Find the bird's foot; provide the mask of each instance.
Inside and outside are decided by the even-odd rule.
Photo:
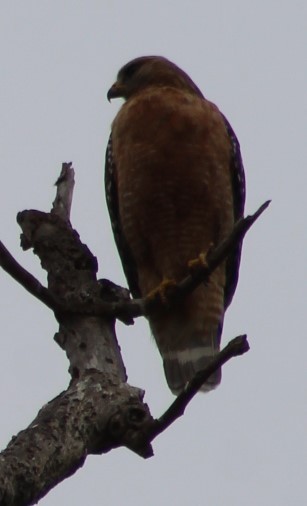
[[[201,252],[197,258],[193,259],[188,262],[188,268],[191,274],[195,274],[201,270],[208,267],[208,265],[207,258],[213,247],[212,243],[206,252]]]
[[[164,306],[168,304],[168,297],[172,290],[173,291],[177,286],[176,280],[172,279],[164,278],[160,284],[154,289],[147,294],[146,299],[148,302],[157,301],[161,302]]]

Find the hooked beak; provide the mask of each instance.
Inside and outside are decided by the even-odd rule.
[[[107,96],[107,98],[109,102],[114,98],[124,97],[124,87],[117,82],[115,82],[108,91]]]

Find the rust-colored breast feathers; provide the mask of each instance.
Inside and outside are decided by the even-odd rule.
[[[144,278],[139,271],[139,280],[142,292],[146,293],[155,287],[163,277],[173,277],[178,280],[182,277],[189,261],[213,243],[217,244],[229,231],[233,225],[232,197],[230,173],[230,144],[224,123],[218,110],[211,103],[190,94],[170,89],[160,89],[137,95],[123,106],[113,125],[113,150],[117,173],[120,216],[123,230],[140,270],[144,269]]]

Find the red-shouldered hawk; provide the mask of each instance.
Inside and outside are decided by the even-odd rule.
[[[114,120],[107,150],[105,181],[107,202],[116,243],[131,292],[134,297],[144,297],[154,290],[165,280],[179,281],[188,274],[190,261],[220,243],[231,231],[235,221],[243,215],[245,196],[244,174],[239,143],[229,123],[216,106],[207,100],[186,73],[163,57],[147,56],[134,59],[121,68],[116,81],[108,92],[108,99],[121,97],[126,100]],[[225,310],[230,303],[237,284],[241,250],[239,244],[227,259],[211,274],[209,282],[200,286],[177,305],[151,315],[148,319],[155,340],[162,356],[167,383],[174,394],[178,394],[197,371],[203,369],[219,348]],[[221,372],[212,375],[201,389],[207,391],[218,385],[221,379]]]

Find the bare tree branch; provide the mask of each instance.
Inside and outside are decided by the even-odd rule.
[[[246,336],[240,336],[229,343],[212,361],[205,370],[197,374],[160,418],[156,420],[151,416],[149,408],[143,401],[144,390],[128,385],[126,373],[115,333],[116,317],[128,324],[133,323],[133,318],[158,309],[159,301],[151,299],[131,300],[127,289],[118,286],[107,280],[97,280],[98,261],[72,227],[69,220],[74,182],[72,164],[63,164],[62,171],[57,183],[57,194],[51,213],[29,210],[18,213],[17,220],[22,229],[22,245],[24,249],[33,248],[48,276],[48,288],[43,287],[33,276],[20,266],[4,246],[0,242],[0,264],[6,271],[32,294],[53,310],[59,323],[59,329],[54,338],[68,356],[71,381],[67,390],[44,406],[30,426],[12,439],[7,448],[0,456],[0,506],[34,504],[58,483],[75,472],[84,462],[88,454],[101,454],[119,446],[125,446],[145,458],[153,455],[151,441],[165,430],[183,414],[188,404],[208,377],[231,358],[249,351]],[[207,255],[206,264],[192,273],[167,294],[170,304],[183,297],[208,277],[216,267],[243,238],[246,232],[268,205],[268,201],[253,215],[239,221],[228,238],[219,246]]]
[[[54,311],[58,311],[59,309],[57,302],[48,289],[41,284],[36,278],[19,264],[0,240],[0,266],[29,292],[48,307]],[[52,213],[60,217],[65,221],[69,221],[74,185],[74,170],[71,163],[63,163],[61,173],[56,183],[57,189],[56,197],[53,203]],[[30,247],[26,237],[22,236],[21,242],[24,249]]]
[[[98,267],[96,259],[85,245],[81,242],[77,233],[69,224],[65,197],[61,191],[61,201],[58,207],[54,205],[55,212],[45,213],[33,210],[24,211],[18,214],[17,220],[22,229],[22,247],[33,249],[40,259],[42,267],[48,271],[48,289],[43,289],[33,277],[18,265],[3,246],[1,250],[2,265],[29,290],[45,302],[45,298],[40,296],[41,290],[47,297],[48,305],[54,309],[60,326],[54,340],[64,349],[69,361],[69,370],[72,379],[68,389],[52,401],[45,405],[31,425],[15,437],[0,457],[0,506],[33,504],[59,482],[80,468],[88,454],[107,452],[119,446],[125,446],[143,457],[151,456],[153,452],[149,441],[143,437],[142,427],[148,426],[152,419],[148,407],[143,401],[144,391],[126,384],[127,377],[115,333],[115,319],[101,314],[97,316],[72,310],[71,301],[79,301],[79,306],[88,308],[90,314],[91,300],[102,299],[109,301],[116,301],[128,296],[127,291],[108,281],[97,281],[96,276]],[[58,185],[58,189],[67,184],[64,178]],[[65,220],[58,215],[62,215],[65,208]],[[53,306],[54,299],[58,303]]]
[[[94,370],[79,381],[73,382],[67,390],[44,406],[30,426],[12,439],[8,446],[0,455],[0,506],[22,506],[35,504],[52,488],[71,475],[82,466],[88,454],[102,454],[120,446],[125,446],[145,458],[153,454],[150,444],[140,438],[140,429],[144,423],[149,423],[150,415],[147,406],[142,403],[142,392],[125,384],[113,383],[108,376]]]
[[[53,203],[51,213],[55,214],[64,220],[68,222],[70,219],[70,214],[72,202],[74,185],[75,184],[74,177],[74,170],[71,162],[69,163],[63,163],[61,173],[58,179],[55,184],[57,186],[57,190],[56,197]]]
[[[169,427],[176,420],[183,415],[187,406],[198,392],[201,387],[210,376],[232,358],[244,354],[249,350],[249,346],[246,335],[241,335],[230,341],[224,349],[223,349],[215,356],[204,370],[198,372],[192,380],[188,383],[183,391],[179,394],[175,400],[162,416],[151,425],[148,431],[148,436],[151,441]]]
[[[104,315],[111,318],[115,318],[127,324],[133,324],[133,318],[147,315],[161,305],[160,298],[130,299],[127,290],[124,297],[118,297],[117,300],[109,301],[103,300],[100,296],[96,298],[92,297],[89,305],[87,300],[76,297],[72,294],[66,305],[51,294],[48,289],[42,286],[38,280],[19,265],[0,241],[0,264],[6,271],[28,291],[55,312],[69,312],[97,316]],[[183,298],[201,283],[208,280],[214,270],[229,254],[235,245],[242,241],[246,233],[269,205],[271,201],[266,201],[255,213],[239,220],[228,237],[218,246],[209,252],[204,265],[199,267],[176,285],[171,286],[167,292],[167,301],[169,305]],[[58,192],[51,212],[59,216],[67,207],[61,195],[67,195],[71,206],[72,190],[70,177],[65,173],[58,181]],[[30,243],[25,232],[22,237],[22,244],[24,249],[28,249]],[[73,171],[69,164],[63,164],[64,169]],[[22,219],[23,214],[19,212],[18,221]],[[79,235],[75,232],[78,241]],[[126,289],[122,288],[122,294]]]
[[[42,285],[37,279],[19,264],[13,257],[1,241],[0,242],[0,266],[14,279],[19,283],[30,293],[46,305],[51,309],[54,310],[55,306],[55,302],[48,289]]]

